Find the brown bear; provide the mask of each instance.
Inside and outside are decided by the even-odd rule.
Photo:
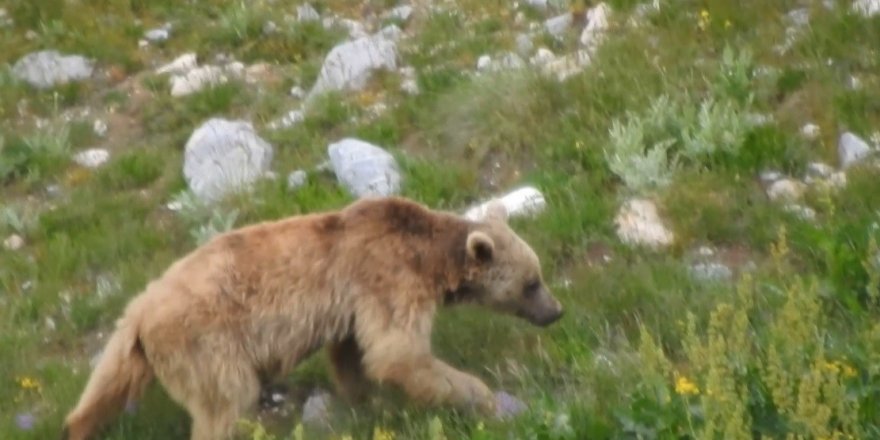
[[[174,401],[185,407],[192,419],[191,440],[227,439],[234,435],[236,420],[256,406],[262,384],[287,373],[300,362],[327,344],[337,389],[346,398],[357,399],[366,382],[399,386],[412,400],[428,404],[445,404],[493,415],[495,396],[481,380],[453,367],[432,355],[430,339],[435,311],[442,305],[473,303],[522,317],[536,325],[546,326],[560,318],[564,310],[545,285],[537,255],[507,224],[507,214],[496,200],[483,221],[476,222],[399,197],[362,198],[337,211],[307,214],[247,226],[220,234],[173,264],[127,305],[76,407],[66,417],[61,438],[79,440],[90,438],[108,418],[139,396],[154,375]]]

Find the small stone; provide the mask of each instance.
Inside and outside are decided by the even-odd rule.
[[[624,203],[615,218],[618,236],[622,242],[631,245],[640,245],[655,249],[673,244],[674,234],[664,226],[659,217],[656,206],[652,201],[645,199],[630,199]]]
[[[527,34],[521,33],[517,35],[515,42],[516,42],[517,53],[521,56],[526,57],[530,55],[534,47],[532,40]]]
[[[164,28],[158,28],[149,30],[144,34],[144,38],[150,42],[155,43],[162,42],[168,40],[170,36],[169,30]]]
[[[722,263],[714,262],[700,262],[702,263],[697,263],[690,267],[690,273],[693,278],[703,281],[722,281],[731,279],[733,275],[731,269]]]
[[[362,38],[370,36],[369,35],[364,24],[358,21],[350,19],[344,18],[337,20],[337,23],[341,25],[348,30],[349,37],[353,39],[357,39]]]
[[[787,201],[789,202],[797,200],[801,198],[804,192],[804,184],[798,181],[791,179],[782,179],[773,182],[767,190],[767,194],[770,199],[776,201]]]
[[[311,4],[307,3],[296,7],[297,16],[297,20],[301,22],[314,21],[320,20],[320,14],[314,8]]]
[[[486,70],[490,67],[492,63],[492,58],[488,55],[483,55],[478,58],[476,66],[478,71],[482,71]]]
[[[15,77],[38,89],[48,89],[58,85],[85,80],[92,76],[94,65],[94,61],[78,55],[63,55],[57,51],[51,50],[44,50],[26,55],[18,60],[12,67],[12,72]]]
[[[525,0],[525,4],[526,4],[531,7],[541,10],[546,10],[548,7],[548,0]]]
[[[534,56],[530,60],[530,64],[537,66],[543,66],[553,62],[556,58],[555,54],[547,48],[542,47],[537,50]]]
[[[51,331],[55,331],[56,329],[56,324],[53,318],[49,317],[46,317],[44,321],[47,330]]]
[[[216,66],[203,66],[192,69],[183,75],[175,75],[170,78],[171,86],[171,95],[176,97],[188,95],[199,91],[206,87],[217,85],[227,82],[228,78],[225,74],[224,69]]]
[[[573,21],[572,14],[567,13],[549,19],[544,22],[544,27],[547,32],[553,36],[559,38],[569,29]]]
[[[401,5],[390,10],[386,13],[386,17],[392,19],[399,20],[405,22],[409,19],[413,11],[413,7],[409,5]]]
[[[804,125],[801,129],[801,133],[803,137],[809,140],[814,140],[818,138],[820,134],[820,128],[817,124],[809,123]]]
[[[292,172],[288,176],[287,181],[287,185],[289,190],[294,190],[303,186],[307,183],[308,176],[306,171],[302,170],[297,170]]]
[[[276,129],[289,128],[294,126],[305,120],[305,113],[301,110],[292,110],[279,119],[268,124],[268,128],[272,129]]]
[[[783,177],[782,173],[774,170],[765,170],[760,173],[759,178],[763,184],[769,184],[775,182]]]
[[[787,13],[786,18],[794,25],[799,27],[803,27],[808,25],[810,20],[810,12],[808,8],[798,8]]]
[[[157,74],[183,74],[197,67],[197,55],[194,53],[187,53],[180,56],[171,62],[158,68],[156,71]]]
[[[299,86],[295,86],[291,88],[290,93],[291,96],[298,99],[303,99],[306,95],[306,93],[304,89],[303,89]]]
[[[5,249],[12,251],[16,251],[20,249],[24,246],[24,239],[20,236],[16,234],[12,234],[4,240],[3,244]]]
[[[840,138],[838,145],[838,154],[841,168],[846,169],[862,160],[871,152],[871,148],[866,142],[856,135],[846,131]]]
[[[816,216],[816,212],[811,208],[798,204],[794,203],[790,203],[783,206],[784,211],[791,213],[798,217],[799,219],[807,221],[811,221],[815,220]]]
[[[107,150],[99,148],[92,148],[77,153],[73,157],[74,162],[75,162],[81,166],[92,169],[97,168],[106,162],[109,158],[109,153]]]
[[[826,179],[830,177],[835,172],[834,168],[827,164],[820,162],[813,162],[807,165],[807,177],[815,179]]]
[[[93,131],[96,135],[100,137],[104,137],[107,133],[108,127],[105,121],[97,119],[93,123]]]
[[[324,424],[328,422],[329,416],[329,405],[330,397],[329,393],[319,391],[309,396],[303,406],[302,421],[306,423]]]
[[[415,68],[408,66],[404,66],[399,71],[402,79],[400,87],[402,91],[406,93],[412,95],[417,95],[420,91]]]
[[[523,401],[512,395],[504,391],[499,391],[495,393],[496,407],[496,418],[505,419],[519,415],[527,409],[527,405]]]
[[[270,20],[265,23],[264,23],[262,31],[264,35],[270,35],[278,31],[278,25],[273,21]]]

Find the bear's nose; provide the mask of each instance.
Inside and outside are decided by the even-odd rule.
[[[537,324],[542,327],[546,327],[555,322],[559,320],[564,314],[564,310],[560,307],[553,311],[547,314],[541,319],[538,320]]]

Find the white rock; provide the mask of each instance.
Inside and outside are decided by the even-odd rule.
[[[166,41],[170,36],[170,31],[165,28],[159,28],[155,29],[152,29],[145,32],[144,37],[147,40],[154,43]]]
[[[534,47],[534,45],[530,36],[523,33],[519,33],[516,38],[516,44],[517,52],[520,56],[527,57],[530,55]]]
[[[590,9],[587,13],[587,23],[582,32],[579,40],[581,44],[589,50],[594,50],[602,41],[609,26],[608,18],[612,9],[604,2]]]
[[[531,7],[536,8],[540,10],[546,10],[548,7],[548,0],[525,0],[525,4],[526,4]]]
[[[364,24],[358,21],[345,18],[336,20],[336,22],[346,28],[349,34],[349,38],[356,39],[362,38],[370,36],[369,35]]]
[[[328,423],[329,419],[329,408],[328,408],[331,396],[326,392],[319,391],[309,396],[303,405],[302,422],[309,424],[314,424],[323,425]]]
[[[93,131],[97,136],[102,137],[106,135],[108,128],[107,124],[103,120],[97,119],[93,122]]]
[[[24,239],[20,236],[16,234],[12,234],[4,240],[3,244],[5,249],[12,251],[16,251],[20,249],[24,246]]]
[[[664,226],[659,217],[656,207],[652,201],[645,199],[630,199],[622,205],[615,219],[618,237],[625,243],[629,245],[640,245],[655,249],[673,244],[674,234]]]
[[[44,51],[33,52],[19,59],[12,67],[12,72],[15,77],[39,89],[48,89],[58,85],[85,80],[91,77],[94,67],[94,61],[78,55],[64,55],[54,50],[42,50]]]
[[[402,5],[394,8],[388,11],[385,15],[386,19],[387,18],[403,21],[404,22],[408,20],[412,14],[413,10],[413,7],[409,5]]]
[[[180,56],[171,62],[156,69],[156,74],[183,74],[197,67],[197,55],[194,53],[187,53]]]
[[[401,90],[408,94],[413,95],[417,95],[420,91],[415,68],[410,66],[405,66],[399,70],[402,80],[400,84]]]
[[[305,120],[305,113],[301,110],[292,110],[282,117],[268,124],[269,129],[273,129],[288,128],[296,125]]]
[[[799,8],[794,10],[790,11],[786,14],[786,19],[794,25],[799,27],[803,27],[808,25],[810,20],[810,12],[808,8]]]
[[[106,149],[96,148],[92,148],[90,149],[84,150],[77,153],[73,156],[73,161],[81,166],[92,169],[97,168],[105,163],[109,158],[110,154]]]
[[[386,38],[391,41],[397,42],[403,35],[403,32],[397,25],[391,24],[381,29],[376,35]]]
[[[482,55],[478,58],[476,66],[477,70],[482,71],[488,70],[492,63],[492,58],[488,55]]]
[[[694,264],[690,268],[690,273],[693,278],[702,281],[722,281],[731,279],[733,275],[731,269],[722,263],[716,262],[702,262]]]
[[[288,175],[287,182],[288,189],[293,190],[299,188],[303,186],[307,183],[307,172],[303,170],[297,170],[292,172]]]
[[[266,174],[269,170],[274,153],[273,147],[257,135],[251,123],[246,121],[212,118],[205,122],[192,133],[185,146],[183,172],[189,187],[195,196],[204,201],[211,202],[219,199],[231,192],[245,188]]]
[[[767,170],[760,173],[759,178],[763,183],[768,184],[772,183],[782,178],[784,176],[780,172],[773,170]]]
[[[818,138],[820,134],[820,128],[817,124],[809,123],[804,125],[801,129],[801,133],[803,137],[810,140],[814,140]]]
[[[264,35],[269,35],[274,33],[278,31],[278,26],[274,21],[270,20],[265,23],[264,23],[262,31]]]
[[[400,192],[401,184],[401,177],[395,157],[378,146],[353,138],[345,138],[328,146],[328,155],[336,177],[351,194],[359,198],[369,196],[387,196],[394,195]]]
[[[583,49],[576,52],[576,53],[557,58],[543,65],[541,70],[543,74],[555,76],[559,81],[563,81],[569,77],[582,71],[590,63],[591,59],[589,53]]]
[[[171,88],[171,95],[176,97],[183,96],[197,92],[207,87],[222,84],[228,81],[228,79],[223,68],[217,66],[209,65],[194,68],[182,75],[174,75],[170,78]]]
[[[857,163],[867,156],[871,152],[871,148],[866,142],[856,135],[849,132],[841,134],[838,145],[838,154],[841,168],[845,169]]]
[[[804,184],[798,181],[791,179],[781,179],[772,183],[767,190],[767,194],[770,199],[776,201],[785,201],[789,202],[797,200],[801,198],[804,192],[805,188]]]
[[[569,29],[573,21],[573,17],[570,13],[566,13],[549,19],[544,22],[544,27],[547,32],[553,36],[559,38]]]
[[[300,99],[304,98],[306,95],[306,91],[299,86],[293,86],[290,91],[290,95],[295,98]]]
[[[834,168],[829,165],[822,162],[812,162],[807,165],[806,175],[808,178],[819,179],[829,178],[834,172]]]
[[[360,90],[364,88],[374,71],[382,69],[389,70],[395,70],[397,66],[397,49],[395,43],[382,35],[375,35],[340,44],[333,48],[326,57],[315,84],[309,94],[309,98],[328,91],[341,90]]]
[[[543,211],[546,207],[546,202],[542,193],[536,188],[529,186],[525,186],[516,189],[498,198],[492,198],[468,209],[463,215],[466,218],[473,221],[480,221],[484,219],[488,208],[491,203],[496,200],[500,201],[506,209],[507,215],[511,217],[526,216],[533,216]]]
[[[880,0],[855,0],[852,5],[852,10],[867,17],[873,16],[880,13]]]
[[[320,14],[316,11],[312,5],[307,3],[296,7],[297,16],[297,20],[301,22],[312,21],[316,21],[321,19]]]
[[[799,204],[793,203],[789,203],[783,206],[783,210],[793,214],[802,220],[809,221],[813,221],[816,217],[816,213],[813,209]]]
[[[556,58],[555,54],[547,48],[542,47],[537,50],[535,54],[530,60],[530,64],[537,66],[544,66],[554,61]]]

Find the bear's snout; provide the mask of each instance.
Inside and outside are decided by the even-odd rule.
[[[534,300],[525,305],[525,310],[520,311],[519,315],[534,324],[541,327],[545,327],[559,320],[564,315],[564,310],[561,303],[554,297],[550,293],[546,288],[542,288],[540,292]]]

